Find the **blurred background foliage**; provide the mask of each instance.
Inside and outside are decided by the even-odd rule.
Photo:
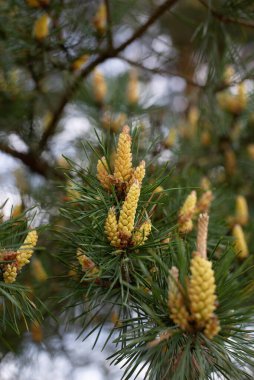
[[[116,1],[26,0],[0,1],[0,185],[0,200],[3,205],[3,220],[9,222],[11,214],[18,217],[23,211],[35,207],[36,215],[32,222],[34,226],[51,225],[56,230],[66,223],[59,212],[64,203],[76,198],[69,182],[78,174],[74,172],[64,173],[73,166],[64,156],[79,165],[81,170],[89,166],[95,168],[97,159],[91,149],[85,154],[84,143],[88,141],[99,155],[98,132],[105,140],[110,154],[114,154],[112,141],[125,123],[138,128],[140,134],[137,161],[145,157],[148,163],[147,181],[152,184],[155,176],[166,164],[169,175],[157,189],[158,194],[165,189],[172,189],[158,212],[158,220],[163,214],[167,223],[174,225],[177,220],[177,211],[191,188],[196,188],[200,196],[210,190],[214,199],[211,216],[211,229],[214,242],[223,235],[233,236],[235,223],[240,224],[244,232],[250,253],[254,242],[254,139],[253,84],[254,67],[253,62],[254,6],[252,0],[169,0],[165,1],[145,0]],[[66,316],[62,314],[57,322],[48,310],[58,315],[64,308],[58,301],[60,293],[65,294],[64,284],[69,270],[61,261],[54,259],[59,247],[49,227],[39,233],[39,249],[18,281],[30,287],[34,295],[44,302],[42,313],[45,318],[43,323],[32,324],[30,333],[15,335],[7,328],[3,335],[1,354],[6,355],[10,348],[23,354],[28,350],[31,339],[42,347],[42,351],[49,352],[52,340],[62,341],[63,332]],[[239,215],[239,205],[243,197],[248,206],[249,216],[243,221]],[[57,346],[67,356],[63,342]],[[74,249],[73,256],[74,263],[77,257]]]

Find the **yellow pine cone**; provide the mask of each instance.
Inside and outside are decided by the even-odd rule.
[[[200,116],[200,112],[198,108],[195,106],[191,106],[188,113],[188,121],[191,126],[196,126],[198,122]]]
[[[19,204],[15,206],[12,210],[12,216],[13,218],[17,217],[22,213],[23,209],[23,208],[22,204]]]
[[[41,325],[36,321],[33,321],[30,328],[31,332],[32,338],[34,342],[39,343],[43,340],[43,333]]]
[[[240,259],[242,259],[246,258],[249,254],[248,248],[245,237],[244,233],[241,226],[237,224],[233,228],[233,233],[232,231],[233,236],[235,239],[235,248],[237,255]]]
[[[97,177],[103,187],[107,190],[111,190],[111,182],[109,174],[109,168],[105,157],[103,156],[99,161],[98,159],[97,168]]]
[[[82,268],[82,271],[85,272],[89,271],[89,274],[94,275],[98,274],[99,270],[96,266],[94,262],[87,256],[85,254],[83,250],[79,248],[77,250],[77,258]]]
[[[33,258],[32,263],[31,261],[32,271],[33,275],[38,282],[44,282],[47,280],[48,276],[41,262],[37,257]]]
[[[176,142],[177,136],[177,132],[176,128],[171,128],[164,142],[164,144],[166,148],[170,148],[174,146]]]
[[[111,245],[115,247],[119,247],[121,243],[119,236],[118,227],[115,210],[112,206],[109,210],[105,223],[105,228],[104,226],[105,232],[105,233]]]
[[[197,255],[192,258],[190,268],[191,274],[188,291],[190,302],[190,307],[192,314],[200,328],[211,318],[211,317],[216,307],[215,305],[216,297],[215,293],[216,287],[215,282],[214,273],[211,262]]]
[[[177,325],[183,330],[187,330],[189,326],[189,314],[185,306],[184,298],[179,288],[178,277],[178,269],[175,267],[171,267],[168,283],[168,301],[169,315],[173,322]]]
[[[75,60],[74,61],[71,66],[72,70],[77,71],[81,69],[85,65],[89,58],[89,55],[88,54],[84,54],[82,55]]]
[[[93,90],[95,98],[95,100],[99,103],[103,103],[107,93],[107,86],[103,73],[96,69],[94,72],[92,84],[93,86]]]
[[[50,0],[26,0],[27,5],[32,8],[38,8],[49,5]]]
[[[134,105],[138,103],[139,95],[139,91],[138,78],[136,70],[131,70],[130,74],[129,79],[127,90],[127,97],[129,104]]]
[[[68,180],[66,186],[67,199],[73,201],[78,201],[76,200],[80,199],[81,195],[78,190],[77,191],[74,187],[75,184],[70,180]]]
[[[228,175],[234,175],[236,170],[237,164],[237,162],[235,154],[233,150],[229,148],[225,151],[225,168]]]
[[[46,13],[37,19],[34,25],[34,35],[36,39],[41,41],[42,40],[46,38],[48,36],[49,32],[50,17]]]
[[[4,270],[3,277],[5,283],[12,283],[16,281],[17,273],[17,267],[15,265],[11,264],[7,264]]]
[[[137,180],[131,187],[122,206],[120,213],[118,226],[118,230],[120,235],[120,238],[124,240],[125,238],[127,239],[131,237],[134,226],[136,212],[140,194],[140,185]]]
[[[245,197],[241,195],[238,195],[236,199],[236,214],[235,212],[236,218],[236,222],[241,225],[245,225],[248,223],[249,217],[248,206],[247,201]]]
[[[178,217],[179,231],[182,233],[187,233],[191,231],[193,227],[193,224],[192,219],[195,213],[197,200],[197,195],[195,190],[194,189],[187,197],[182,207],[179,212]]]
[[[121,112],[116,116],[111,115],[111,114],[106,112],[103,116],[101,122],[102,120],[102,125],[104,129],[113,131],[115,133],[119,132],[119,131],[123,126],[126,122],[127,118],[127,115],[126,114]]]
[[[233,66],[231,65],[227,65],[224,72],[223,77],[224,83],[228,85],[230,85],[230,84],[233,80],[235,74],[235,70]]]
[[[213,194],[211,190],[209,190],[202,194],[202,195],[198,201],[197,203],[196,210],[197,213],[201,213],[208,212],[210,208],[211,204],[213,200]]]
[[[217,316],[216,315],[212,315],[212,316],[208,321],[205,327],[204,332],[204,333],[207,338],[212,340],[220,331],[221,330],[220,323]]]
[[[127,187],[127,192],[135,181],[138,181],[141,186],[142,184],[142,182],[145,175],[145,162],[143,159],[138,166],[137,166],[132,175]]]
[[[129,135],[130,130],[128,126],[124,126],[122,132],[120,133],[117,148],[115,159],[114,175],[115,179],[120,181],[123,182],[127,181],[131,178],[132,172],[132,163],[131,142],[131,138],[130,133]]]
[[[147,240],[149,236],[151,231],[152,225],[150,220],[148,220],[143,223],[139,229],[135,231],[132,238],[132,243],[135,245],[133,246],[143,245],[146,240]]]
[[[31,257],[33,253],[35,247],[37,243],[38,237],[36,230],[33,230],[29,232],[24,242],[17,252],[17,256],[16,258],[19,271],[25,264],[29,263]]]
[[[201,181],[200,182],[200,187],[205,191],[206,191],[210,190],[211,186],[211,184],[210,180],[206,177],[202,177]]]
[[[102,35],[105,33],[107,25],[107,11],[106,7],[104,3],[101,3],[98,8],[95,16],[93,20],[93,22],[94,26],[99,34]]]
[[[207,131],[204,131],[202,132],[200,137],[201,141],[201,143],[203,146],[207,146],[211,145],[212,139],[212,137],[210,132],[206,130]]]
[[[248,155],[251,160],[254,160],[254,144],[249,144],[247,147],[247,151]]]

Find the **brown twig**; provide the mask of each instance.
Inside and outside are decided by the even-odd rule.
[[[23,153],[25,152],[20,152],[1,142],[0,143],[0,151],[20,160],[34,172],[41,175],[46,178],[51,177],[49,176],[54,177],[62,180],[64,178],[62,174],[53,169],[48,163],[40,158],[40,159],[34,154],[31,152]]]
[[[120,57],[118,57],[133,66],[137,67],[145,71],[148,71],[154,74],[158,74],[168,76],[175,76],[184,79],[188,85],[204,89],[206,86],[207,85],[203,85],[196,82],[192,79],[180,73],[173,72],[169,70],[166,70],[158,68],[149,68],[143,65],[142,63],[131,60],[122,56]]]

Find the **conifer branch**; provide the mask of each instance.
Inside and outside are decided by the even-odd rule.
[[[76,91],[82,83],[82,80],[86,78],[93,70],[96,66],[102,63],[108,59],[115,57],[143,35],[148,29],[152,25],[169,9],[178,1],[176,0],[167,0],[159,6],[155,10],[144,24],[133,33],[131,37],[117,47],[112,49],[109,49],[103,52],[82,70],[78,76],[74,80],[64,95],[57,108],[47,129],[44,133],[39,144],[39,149],[43,150],[47,144],[48,140],[54,133],[56,129],[59,119],[60,119],[66,105],[74,95]]]
[[[62,174],[56,171],[46,162],[40,158],[39,158],[33,153],[29,151],[28,153],[20,152],[1,142],[0,143],[0,151],[22,161],[29,169],[35,173],[39,174],[46,178],[53,177],[63,180],[63,178],[64,178]]]
[[[207,4],[205,0],[199,0],[200,3],[210,11],[215,18],[224,23],[226,23],[237,24],[247,28],[254,28],[254,23],[243,19],[237,19],[227,16],[224,15],[220,13],[216,10],[212,8],[211,7],[211,6]]]

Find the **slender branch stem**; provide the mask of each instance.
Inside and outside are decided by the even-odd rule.
[[[146,71],[156,74],[162,75],[169,76],[169,75],[178,77],[184,79],[187,83],[187,84],[192,86],[201,88],[205,88],[205,85],[200,84],[196,82],[192,79],[180,73],[175,72],[158,68],[149,68],[142,64],[142,63],[131,60],[122,56],[118,58],[120,58],[131,65],[139,68]]]
[[[7,145],[3,144],[5,143],[0,142],[0,151],[20,160],[28,167],[34,172],[41,175],[46,178],[53,177],[57,178],[62,180],[64,178],[62,174],[58,172],[51,167],[50,167],[48,163],[40,158],[40,159],[34,154],[31,152],[23,153],[25,152],[20,152]]]

